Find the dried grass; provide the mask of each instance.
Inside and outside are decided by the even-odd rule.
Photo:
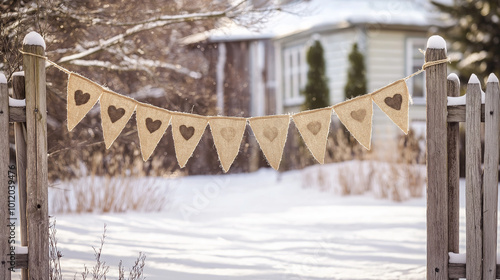
[[[56,226],[56,220],[49,224],[49,261],[50,265],[49,270],[49,280],[62,280],[62,275],[60,261],[62,257],[62,253],[58,250],[57,246],[57,242],[56,233],[57,233]]]
[[[339,167],[338,174],[338,183],[340,187],[340,194],[345,196],[346,195],[358,195],[366,193],[372,189],[374,174],[375,174],[373,164],[372,162],[365,162],[365,164],[359,161],[354,164],[350,164],[349,166],[343,166]]]
[[[404,201],[411,198],[422,197],[424,193],[426,178],[424,165],[425,161],[425,152],[422,145],[423,137],[416,137],[412,130],[408,135],[400,138],[396,145],[398,149],[396,153],[386,153],[373,158],[371,161],[362,161],[356,160],[338,167],[337,176],[338,190],[341,195],[357,195],[371,192],[377,197],[384,199],[389,199],[395,201]],[[331,189],[335,183],[328,182],[325,172],[322,168],[318,168],[317,173],[305,171],[304,181],[304,185],[310,187],[316,183],[320,190]],[[348,145],[348,141],[337,131],[337,148],[345,150],[336,156],[336,159],[353,159],[353,155],[357,155],[362,158],[366,158],[367,154],[354,152],[352,148]]]
[[[154,178],[103,177],[90,176],[81,178],[68,180],[61,183],[64,188],[50,188],[50,201],[51,213],[94,213],[123,212],[129,211],[156,212],[163,210],[168,200],[169,186],[160,186],[158,180]]]
[[[84,271],[80,273],[81,279],[84,280],[105,280],[108,278],[109,266],[101,259],[106,236],[106,225],[104,225],[103,234],[100,241],[100,245],[98,248],[92,247],[94,251],[95,262],[91,270],[86,266],[84,266]],[[55,220],[50,224],[49,245],[49,258],[50,262],[49,275],[49,280],[63,280],[62,273],[62,269],[60,264],[60,260],[63,256],[57,247],[56,228],[56,222]],[[143,271],[145,266],[146,255],[141,252],[135,262],[133,267],[130,269],[128,278],[125,278],[125,269],[122,264],[122,261],[119,262],[119,271],[118,280],[143,280],[145,279]],[[76,280],[78,274],[76,272],[73,280]]]

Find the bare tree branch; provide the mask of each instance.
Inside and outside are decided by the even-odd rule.
[[[178,64],[174,64],[153,60],[138,58],[132,58],[125,56],[123,56],[124,61],[119,64],[115,64],[111,62],[107,61],[95,60],[81,60],[79,59],[68,62],[73,65],[79,66],[92,67],[100,67],[112,70],[123,71],[135,71],[139,70],[144,71],[151,75],[154,75],[150,68],[163,68],[171,70],[181,74],[187,75],[192,78],[196,79],[200,79],[203,75],[199,72],[193,71]]]
[[[228,17],[230,18],[234,16],[230,14],[249,0],[243,0],[223,11],[219,11],[204,13],[195,13],[180,15],[164,15],[151,18],[143,21],[137,22],[120,22],[106,21],[108,22],[101,21],[98,23],[114,26],[130,26],[143,24],[161,21],[172,21],[176,22],[187,21],[198,20],[217,17]]]
[[[179,64],[173,64],[159,61],[140,58],[138,57],[133,59],[128,57],[125,57],[125,61],[129,62],[131,65],[136,64],[142,65],[150,67],[161,68],[172,70],[178,73],[187,75],[195,79],[200,79],[203,75],[199,72],[190,70],[190,69],[184,67]]]
[[[143,23],[140,23],[126,30],[122,33],[100,42],[94,47],[75,54],[63,57],[57,61],[58,64],[67,63],[70,61],[80,59],[110,47],[121,42],[126,38],[136,34],[140,32],[162,27],[169,24],[180,22],[200,20],[212,18],[231,17],[235,15],[232,12],[248,0],[243,0],[227,9],[222,11],[209,12],[203,13],[194,13],[182,15],[166,15],[151,19]]]

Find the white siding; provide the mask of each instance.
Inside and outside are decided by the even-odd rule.
[[[365,59],[367,70],[368,91],[372,92],[397,80],[405,77],[405,33],[394,31],[381,31],[379,30],[374,33],[368,32],[367,45],[367,53]],[[373,103],[374,108],[372,138],[373,145],[395,139],[404,133]]]
[[[365,59],[367,67],[368,90],[371,92],[388,84],[396,80],[403,78],[405,74],[405,34],[402,32],[388,32],[378,31],[374,34],[368,32],[367,47],[367,54]]]
[[[348,29],[348,30],[322,35],[321,39],[325,52],[326,68],[330,92],[330,103],[335,104],[344,101],[344,88],[347,78],[347,70],[349,65],[348,56],[352,48],[353,43],[357,41],[355,29]]]
[[[382,31],[378,30],[374,32],[367,31],[365,40],[366,44],[365,62],[368,92],[372,92],[393,82],[407,76],[406,65],[406,41],[409,36],[422,36],[422,34],[402,31]],[[326,70],[330,92],[330,103],[335,104],[344,101],[344,88],[347,78],[347,72],[349,65],[348,56],[351,51],[353,43],[358,42],[363,35],[359,29],[350,28],[343,30],[336,30],[321,33],[319,37],[325,51]],[[390,140],[394,140],[404,133],[374,104],[373,127],[373,145]],[[281,43],[280,51],[285,52],[287,48],[301,46],[306,51],[308,44],[312,41],[311,37],[292,37]],[[410,105],[410,123],[414,120],[425,120],[425,105]],[[283,112],[295,112],[301,110],[299,106],[285,106]],[[291,71],[290,67],[287,67],[286,62],[282,61],[282,71]],[[282,80],[283,93],[284,98],[287,86]]]

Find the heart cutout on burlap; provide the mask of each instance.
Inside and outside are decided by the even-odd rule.
[[[363,122],[363,121],[365,118],[366,114],[366,110],[364,109],[357,109],[359,110],[352,111],[350,114],[353,119],[359,122]]]
[[[86,92],[84,94],[82,90],[76,90],[74,94],[75,103],[78,107],[79,106],[86,104],[90,99],[90,94]]]
[[[235,133],[236,133],[235,129],[231,127],[225,127],[221,129],[221,135],[225,140],[229,142],[230,141],[235,137]]]
[[[271,142],[275,141],[274,140],[278,135],[278,129],[275,127],[266,127],[263,133],[266,138]]]
[[[384,100],[385,104],[392,108],[396,110],[400,110],[401,109],[402,101],[402,95],[398,93],[399,94],[396,94],[392,97],[386,97]]]
[[[114,123],[120,119],[122,118],[125,113],[125,109],[121,108],[116,108],[116,107],[112,105],[108,107],[108,114],[112,123]]]
[[[307,124],[307,128],[313,135],[317,135],[320,132],[321,128],[321,123],[317,121],[313,121]]]
[[[161,120],[155,120],[154,122],[152,118],[147,118],[145,122],[146,123],[146,127],[150,133],[154,133],[156,131],[160,128],[162,124]]]
[[[186,141],[190,139],[194,134],[195,130],[195,128],[191,126],[187,127],[186,125],[180,125],[179,130],[181,134]]]
[[[228,172],[228,171],[239,152],[242,140],[246,128],[247,120],[248,119],[235,117],[211,117],[209,120],[210,128],[218,156],[220,162],[224,172]]]

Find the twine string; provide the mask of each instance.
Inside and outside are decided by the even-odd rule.
[[[426,62],[423,65],[421,69],[415,72],[404,78],[405,81],[425,71],[426,68],[436,65],[450,62],[450,58],[448,56],[447,58],[439,60]]]
[[[426,68],[436,65],[450,62],[450,58],[448,56],[447,58],[439,60],[434,61],[426,62],[422,65],[422,68],[415,72],[404,78],[405,81],[425,71]],[[48,63],[67,74],[71,74],[72,72],[71,71],[67,69],[48,59],[48,57],[32,53],[26,52],[19,50],[23,55],[30,55],[36,57],[41,58],[47,61]],[[423,53],[422,49],[420,51]]]
[[[66,74],[70,74],[73,73],[69,70],[48,59],[48,57],[32,53],[21,51],[23,50],[20,50],[18,51],[24,55],[28,55],[44,59],[47,62],[58,69],[66,73]]]

